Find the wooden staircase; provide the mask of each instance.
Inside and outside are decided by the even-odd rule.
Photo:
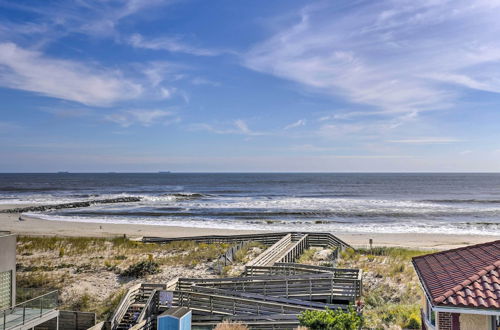
[[[157,290],[165,289],[165,285],[159,284],[149,284],[144,283],[132,286],[122,299],[111,320],[111,330],[126,330],[131,328],[139,322],[141,322],[144,318],[145,308],[150,305],[150,302]]]

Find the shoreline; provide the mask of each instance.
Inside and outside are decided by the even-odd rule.
[[[271,232],[264,230],[247,230],[189,227],[158,225],[114,224],[49,220],[40,219],[35,217],[22,216],[23,221],[19,221],[20,213],[0,213],[0,229],[22,235],[49,236],[104,237],[126,236],[132,238],[139,238],[143,236],[153,236],[170,238],[188,236],[213,235],[229,235]],[[500,239],[500,235],[426,234],[404,233],[369,233],[331,232],[336,236],[354,247],[369,247],[369,239],[373,239],[373,246],[384,246],[423,249],[449,249],[492,241]],[[0,209],[5,209],[11,206],[1,204]]]

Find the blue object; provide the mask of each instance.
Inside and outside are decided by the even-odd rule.
[[[173,307],[175,308],[170,308],[162,314],[158,316],[157,321],[157,330],[191,330],[192,312],[188,308],[184,307]]]

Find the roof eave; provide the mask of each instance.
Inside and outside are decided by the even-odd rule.
[[[460,313],[467,314],[490,315],[500,316],[500,309],[494,308],[467,307],[461,306],[438,305],[434,305],[433,308],[434,311],[439,312]]]

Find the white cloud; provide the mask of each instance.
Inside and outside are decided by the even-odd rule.
[[[175,52],[188,54],[200,56],[212,56],[219,55],[220,52],[213,50],[195,46],[189,45],[185,43],[178,38],[168,37],[162,37],[158,38],[146,39],[140,34],[136,33],[129,38],[128,43],[132,46],[136,48],[140,48],[154,50],[162,50],[170,52]]]
[[[167,99],[171,98],[172,97],[174,92],[175,92],[175,88],[172,88],[168,89],[164,87],[163,87],[161,88],[160,89],[160,93],[162,98]]]
[[[17,29],[14,33],[22,34],[31,33],[30,28],[34,32],[38,32],[43,28],[45,28],[44,32],[53,36],[63,36],[70,33],[81,33],[100,38],[113,36],[114,37],[117,33],[116,29],[120,22],[145,10],[167,5],[176,1],[168,0],[150,0],[146,1],[136,0],[94,1],[81,0],[80,1],[66,2],[65,1],[53,3],[49,6],[34,4],[24,5],[19,2],[1,2],[0,6],[12,8],[19,11],[25,11],[36,17],[41,23],[34,23],[33,26],[27,26],[22,29]]]
[[[115,123],[123,127],[128,127],[134,124],[138,124],[144,126],[150,126],[156,123],[171,124],[169,123],[177,122],[180,120],[178,117],[174,117],[174,113],[169,111],[156,110],[133,109],[112,114],[105,116],[105,120]]]
[[[337,4],[306,7],[299,14],[298,22],[283,29],[265,41],[254,46],[244,57],[244,64],[249,68],[291,80],[331,95],[342,97],[353,103],[364,104],[388,113],[425,111],[451,107],[462,91],[454,85],[492,92],[500,93],[500,46],[498,39],[500,24],[498,17],[499,1],[468,1],[464,0],[446,1],[395,1],[387,0],[353,5],[346,3],[340,11]]]
[[[294,122],[284,127],[285,131],[286,130],[303,126],[306,124],[306,120],[302,119],[301,119]]]
[[[210,124],[204,123],[198,123],[190,125],[190,129],[194,131],[206,131],[218,134],[236,134],[248,136],[258,136],[267,135],[270,133],[255,131],[249,128],[247,123],[243,119],[239,119],[232,122],[231,125],[226,125],[223,127],[216,127]]]
[[[191,82],[194,85],[208,85],[216,87],[221,85],[220,84],[220,83],[204,78],[200,77],[196,77],[192,79]]]
[[[338,148],[326,147],[318,146],[310,144],[303,144],[299,145],[294,145],[289,148],[290,150],[298,152],[330,152],[338,150],[336,149]]]
[[[387,142],[393,143],[414,144],[445,144],[452,143],[463,142],[462,140],[453,138],[441,137],[424,137],[422,138],[405,139],[393,140],[388,140]]]
[[[35,92],[47,96],[73,101],[92,106],[106,106],[118,101],[136,98],[142,93],[142,86],[125,79],[121,73],[91,66],[74,61],[57,59],[45,56],[39,52],[21,48],[12,43],[0,43],[0,85],[4,87]]]

